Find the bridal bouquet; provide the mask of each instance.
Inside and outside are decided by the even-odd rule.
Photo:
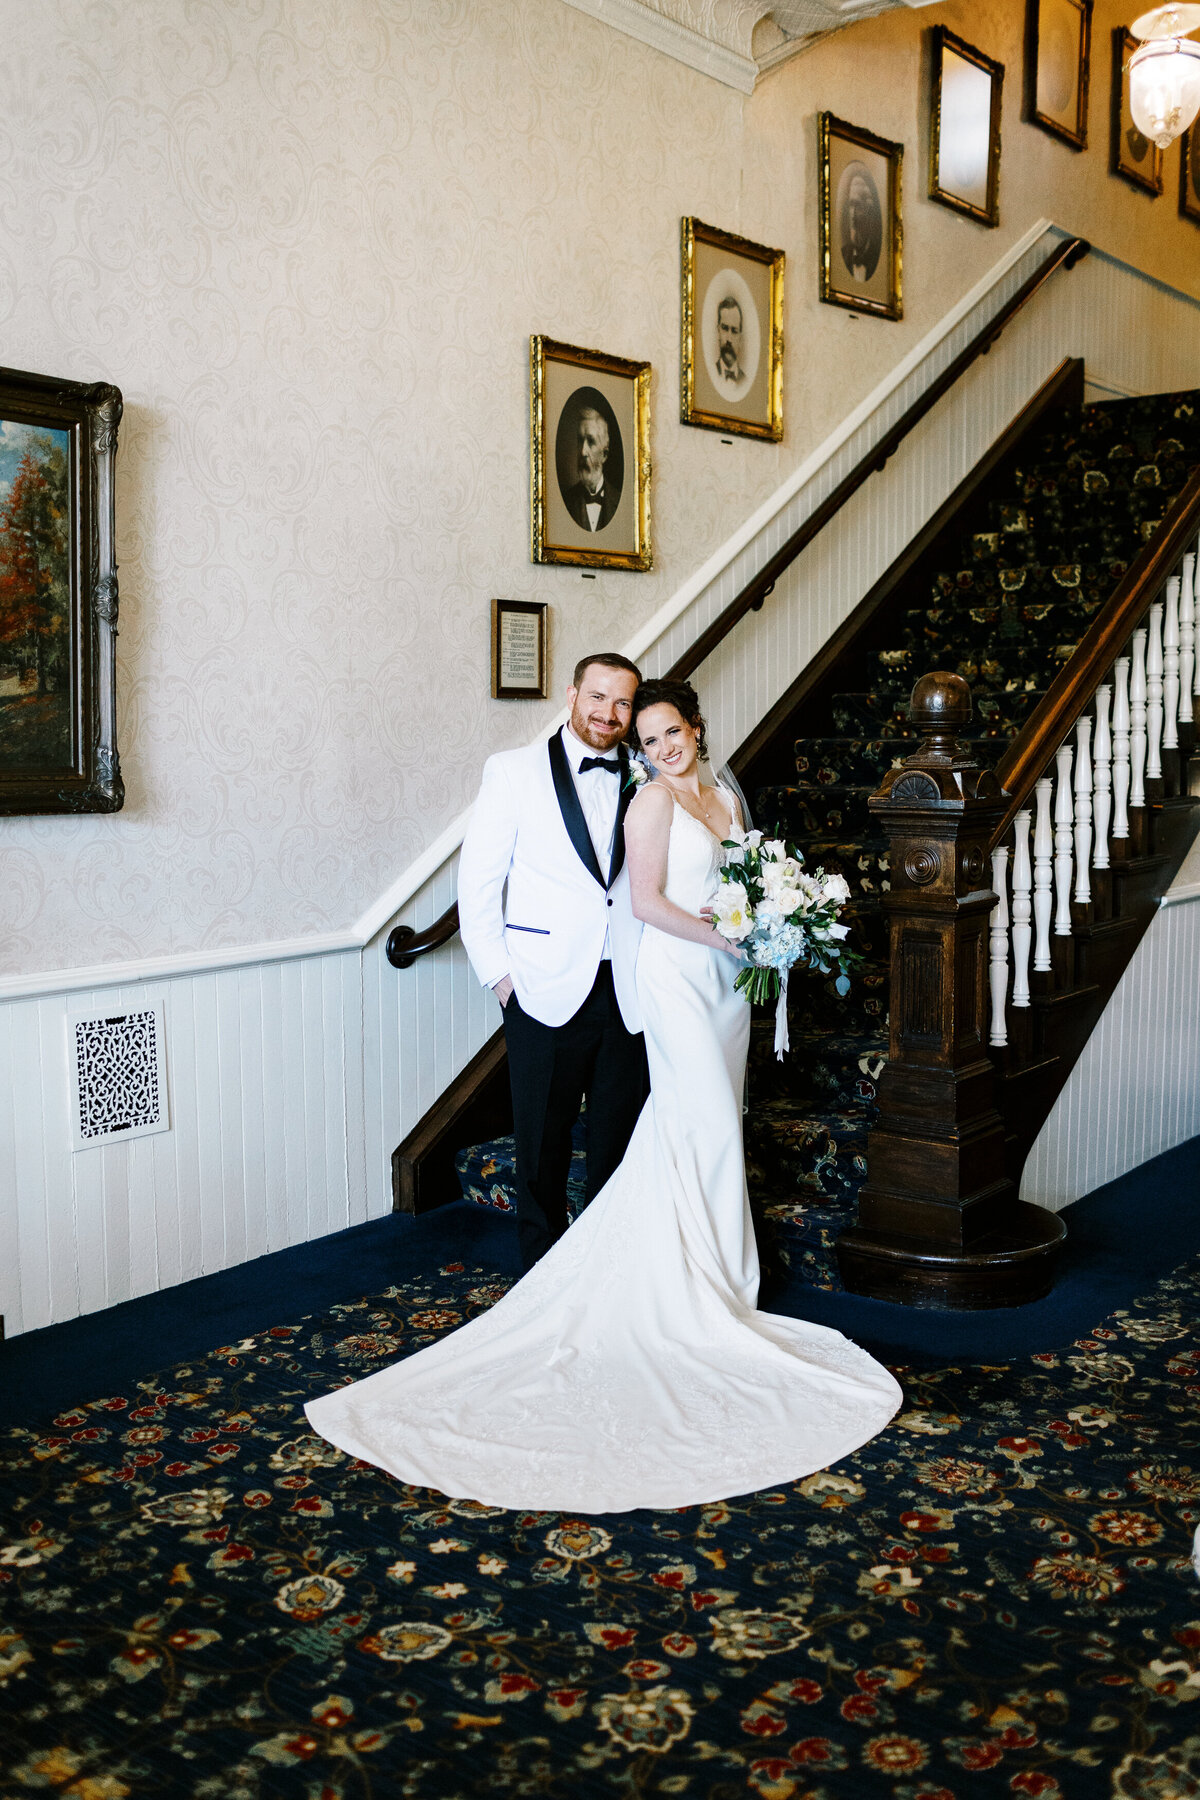
[[[764,1003],[776,998],[775,1051],[780,1060],[788,1048],[787,993],[789,970],[801,963],[824,975],[836,973],[836,990],[843,995],[850,989],[849,972],[862,958],[844,943],[849,929],[838,918],[849,897],[849,886],[840,874],[827,874],[822,867],[807,874],[802,854],[781,839],[767,839],[757,830],[738,840],[725,840],[720,889],[712,907],[713,925],[723,937],[740,945],[750,964],[738,973],[734,986],[751,1002]]]

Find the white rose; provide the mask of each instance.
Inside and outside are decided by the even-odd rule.
[[[739,883],[728,883],[723,886],[713,905],[713,922],[718,932],[730,942],[739,942],[752,932],[754,922],[745,888]]]
[[[787,860],[786,845],[782,839],[766,840],[763,845],[763,856],[779,863]]]
[[[783,886],[793,890],[803,878],[800,864],[796,859],[785,856],[781,861],[763,861],[761,876],[764,888],[769,893],[777,893]]]
[[[763,834],[757,830],[751,830],[745,834],[744,842],[747,847],[752,850],[757,850],[763,842]]]
[[[850,890],[848,884],[843,876],[835,873],[825,877],[822,887],[823,899],[843,905],[850,898]]]
[[[803,896],[796,887],[782,887],[773,897],[774,903],[783,917],[788,918],[802,906]]]

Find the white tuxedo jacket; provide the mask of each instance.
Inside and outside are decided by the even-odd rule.
[[[458,871],[458,903],[461,935],[470,961],[482,985],[490,987],[509,974],[522,1009],[549,1027],[561,1025],[574,1015],[592,988],[608,932],[615,990],[624,1025],[633,1033],[642,1029],[633,973],[642,926],[632,914],[622,823],[634,790],[626,784],[627,755],[621,748],[622,780],[611,866],[600,870],[559,732],[547,742],[494,755],[485,764],[481,787],[463,842]]]

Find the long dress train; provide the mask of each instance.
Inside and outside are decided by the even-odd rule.
[[[652,1087],[624,1159],[605,1187],[554,1248],[489,1311],[414,1355],[306,1405],[308,1420],[323,1438],[405,1481],[504,1508],[593,1513],[676,1507],[728,1497],[804,1476],[837,1460],[878,1433],[896,1411],[902,1392],[887,1370],[836,1330],[756,1310],[759,1270],[743,1171],[741,1107],[751,1010],[733,988],[736,966],[728,955],[645,927],[636,968]],[[666,896],[693,914],[714,897],[721,850],[712,833],[677,803],[669,838]]]

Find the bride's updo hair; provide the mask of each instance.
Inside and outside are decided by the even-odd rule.
[[[637,688],[632,705],[631,725],[629,733],[631,748],[640,752],[641,744],[637,729],[638,716],[650,707],[665,704],[673,706],[687,723],[699,732],[698,753],[701,760],[707,760],[707,729],[695,688],[685,680],[662,678],[645,680]]]

